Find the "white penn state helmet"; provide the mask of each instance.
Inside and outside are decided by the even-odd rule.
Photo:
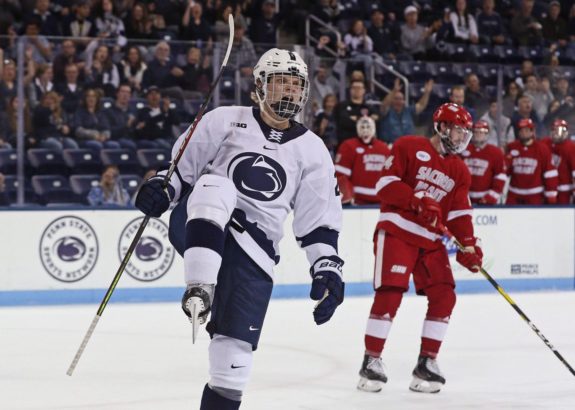
[[[278,117],[285,119],[290,119],[300,113],[308,100],[309,94],[309,85],[307,65],[297,53],[292,51],[274,48],[265,52],[260,58],[254,68],[253,72],[256,89],[256,95],[261,109],[263,110],[263,104],[267,104]],[[278,74],[293,76],[299,80],[299,89],[293,92],[293,86],[288,90],[283,89],[281,86],[277,89],[267,87],[273,75],[280,75]]]

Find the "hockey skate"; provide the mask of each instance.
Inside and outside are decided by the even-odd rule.
[[[194,284],[189,284],[182,298],[182,308],[189,319],[193,326],[193,332],[192,339],[194,344],[198,333],[199,325],[205,323],[210,312],[212,303],[215,285],[213,284],[202,284],[196,283]]]
[[[368,392],[378,392],[382,390],[383,384],[387,382],[387,377],[385,373],[385,369],[381,358],[372,357],[366,354],[363,361],[362,366],[359,372],[360,378],[357,387],[360,390]]]
[[[415,392],[432,393],[438,393],[441,389],[442,386],[446,381],[444,377],[441,373],[437,364],[436,360],[429,357],[424,357],[420,356],[418,359],[418,363],[413,371],[413,380],[410,385],[410,390]]]

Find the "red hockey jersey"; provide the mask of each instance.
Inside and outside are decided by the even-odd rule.
[[[558,174],[557,169],[553,166],[551,158],[551,151],[542,141],[534,140],[530,146],[524,146],[519,140],[508,143],[506,159],[510,179],[509,191],[506,204],[532,204],[555,203],[557,195]]]
[[[340,146],[335,161],[336,174],[342,195],[344,203],[352,199],[357,204],[370,204],[379,203],[375,188],[386,159],[390,155],[390,150],[384,142],[376,139],[372,140],[371,144],[366,144],[358,138],[346,139]]]
[[[570,204],[574,198],[575,190],[575,142],[568,140],[566,140],[558,144],[553,143],[551,138],[547,137],[542,140],[550,149],[552,153],[552,163],[558,170],[558,190],[557,203],[562,204]]]
[[[468,195],[471,179],[469,171],[460,157],[455,155],[440,155],[427,137],[407,136],[400,138],[394,143],[391,154],[385,165],[377,185],[378,194],[381,200],[381,211],[377,228],[384,230],[415,246],[426,249],[432,249],[442,246],[439,233],[428,230],[418,222],[415,213],[409,206],[414,192],[424,191],[431,195],[442,207],[442,221],[460,241],[473,236],[472,210]]]
[[[493,204],[497,203],[502,194],[505,183],[507,179],[505,159],[503,151],[498,147],[489,143],[480,149],[476,148],[473,144],[469,144],[468,148],[461,155],[471,174],[471,184],[469,196],[472,203],[482,203]]]

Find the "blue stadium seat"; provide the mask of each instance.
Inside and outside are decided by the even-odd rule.
[[[155,170],[163,169],[169,167],[169,163],[171,158],[171,154],[169,151],[161,149],[139,149],[136,154],[141,167],[147,170],[150,169],[157,169]]]
[[[426,66],[427,71],[431,73],[436,83],[452,84],[452,85],[461,83],[463,79],[458,74],[454,72],[453,68],[453,64],[449,63],[428,63]]]
[[[460,44],[450,44],[446,43],[445,48],[447,54],[450,61],[461,62],[465,62],[469,61],[472,56],[466,45]]]
[[[518,52],[522,57],[522,59],[528,59],[532,61],[536,65],[542,64],[544,56],[543,54],[543,50],[541,46],[530,46],[528,47],[519,47]]]
[[[36,148],[27,150],[28,159],[34,174],[60,174],[64,175],[68,173],[68,168],[63,160],[62,152],[50,149]]]
[[[449,96],[449,94],[451,90],[451,85],[449,84],[434,84],[433,88],[433,92],[432,92],[435,97],[440,100],[447,100]]]
[[[34,192],[38,197],[38,201],[43,204],[79,203],[79,199],[70,188],[70,185],[67,178],[61,175],[36,175],[32,177],[32,185]]]
[[[494,64],[480,64],[478,67],[478,75],[482,85],[486,86],[497,85],[497,79],[499,66]]]
[[[504,71],[504,77],[505,83],[507,83],[518,78],[519,77],[521,77],[521,66],[519,65],[507,65],[503,67]]]
[[[17,175],[5,175],[5,193],[7,197],[9,203],[14,203],[17,201],[18,179]],[[32,188],[29,180],[25,180],[24,185],[25,186],[24,193],[24,201],[27,203],[31,203],[36,202],[37,199]]]
[[[499,57],[501,62],[507,64],[520,64],[525,58],[515,47],[511,46],[495,46],[494,51]]]
[[[499,62],[500,58],[491,46],[487,45],[470,45],[470,51],[476,61],[484,63],[495,63]]]
[[[15,149],[0,149],[0,172],[4,174],[11,174],[16,173],[17,163],[17,153]]]
[[[469,74],[473,73],[477,74],[478,70],[478,65],[476,64],[471,63],[468,63],[464,64],[454,64],[453,67],[453,72],[459,76],[462,79],[461,82],[463,85],[463,79]]]
[[[74,174],[88,174],[101,173],[103,166],[100,158],[93,150],[87,149],[65,149],[63,152],[63,158],[66,164]]]
[[[112,165],[116,165],[119,169],[121,173],[141,173],[141,168],[137,160],[136,154],[132,150],[124,149],[102,149],[100,153],[101,159],[104,166]]]
[[[418,83],[419,82],[424,82],[431,78],[431,74],[427,71],[425,63],[412,62],[404,61],[399,63],[399,71],[408,78],[410,82]]]
[[[119,179],[123,186],[128,192],[131,197],[134,193],[135,193],[139,186],[143,178],[138,175],[130,175],[126,174],[124,175],[120,175]]]
[[[423,93],[424,85],[423,83],[410,83],[409,86],[409,92],[410,102],[416,101],[420,98]]]
[[[97,174],[80,174],[78,175],[71,175],[69,180],[72,191],[81,198],[86,198],[91,188],[100,184],[101,176]]]

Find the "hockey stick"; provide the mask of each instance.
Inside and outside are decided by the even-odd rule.
[[[514,301],[486,270],[482,267],[480,267],[479,271],[489,282],[505,299],[519,315],[539,337],[545,344],[575,377],[575,371],[573,368],[551,343],[541,332],[518,306]],[[445,226],[441,225],[440,230],[447,236],[449,240],[453,242],[460,251],[465,251],[465,247],[461,244]]]
[[[71,376],[92,335],[99,320],[102,315],[115,288],[128,263],[133,252],[143,233],[145,228],[150,220],[150,216],[145,216],[140,225],[114,277],[84,338],[76,354],[67,371],[67,375]],[[218,74],[211,85],[208,94],[200,108],[185,137],[164,178],[163,182],[164,190],[166,190],[171,177],[175,170],[193,134],[198,123],[202,118],[217,85],[227,64],[230,54],[233,42],[234,34],[234,19],[230,13],[228,20],[229,28],[229,38],[226,53],[223,60]]]

